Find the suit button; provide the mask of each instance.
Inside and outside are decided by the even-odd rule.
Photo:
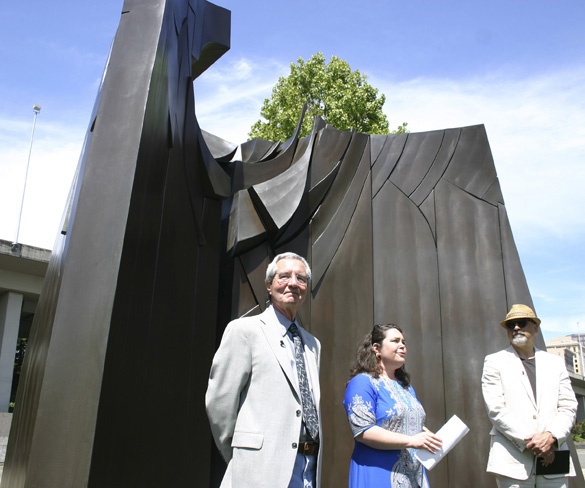
[[[292,443],[292,448],[294,449],[298,449],[298,444],[296,443]]]
[[[535,413],[533,416],[533,419],[537,419],[537,415]]]
[[[299,417],[301,416],[301,410],[297,410],[296,412],[296,416]]]

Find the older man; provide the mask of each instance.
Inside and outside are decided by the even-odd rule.
[[[566,487],[566,474],[560,473],[548,475],[537,474],[537,465],[548,466],[554,461],[556,449],[567,450],[565,440],[570,434],[575,420],[577,404],[564,363],[560,358],[535,348],[534,343],[541,322],[532,309],[525,305],[514,305],[500,325],[506,329],[511,346],[485,358],[482,381],[482,390],[488,414],[493,426],[491,433],[491,444],[487,470],[496,474],[498,488],[527,487]],[[574,468],[570,464],[570,475],[574,476]]]
[[[228,465],[221,488],[315,488],[319,486],[321,425],[319,410],[320,393],[318,376],[320,345],[317,339],[301,327],[297,320],[297,311],[306,298],[311,275],[310,267],[304,258],[293,253],[277,255],[267,269],[266,286],[271,304],[263,314],[231,321],[226,328],[219,348],[213,360],[206,397],[206,408],[215,442]]]

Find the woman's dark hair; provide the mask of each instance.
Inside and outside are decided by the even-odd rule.
[[[382,367],[376,356],[376,352],[373,347],[374,344],[381,346],[388,330],[395,329],[403,334],[402,330],[398,325],[392,324],[383,324],[385,325],[376,324],[373,328],[371,332],[366,335],[363,340],[357,351],[355,364],[350,371],[350,379],[359,374],[364,373],[368,373],[377,379],[382,373]],[[402,386],[407,387],[410,385],[410,374],[406,373],[404,365],[395,371],[396,379],[400,382]]]

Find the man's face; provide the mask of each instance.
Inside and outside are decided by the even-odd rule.
[[[306,270],[304,265],[299,259],[282,259],[277,262],[277,270],[272,283],[266,285],[268,292],[271,296],[272,305],[282,313],[293,320],[296,316],[296,312],[305,299],[308,285]]]
[[[535,336],[538,331],[538,325],[534,322],[528,319],[519,319],[519,320],[507,322],[507,327],[508,337],[512,345],[519,347],[523,347],[527,346],[532,347],[534,344]],[[521,326],[525,323],[524,327]]]

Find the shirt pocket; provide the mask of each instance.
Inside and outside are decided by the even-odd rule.
[[[233,436],[232,443],[232,448],[241,448],[254,449],[258,450],[262,448],[264,438],[263,434],[259,433],[245,432],[236,431]]]

